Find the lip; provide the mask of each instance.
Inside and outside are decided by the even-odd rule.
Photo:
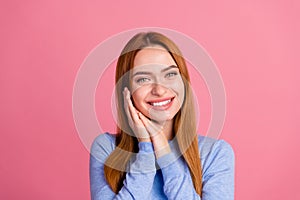
[[[159,111],[163,110],[167,110],[168,109],[172,106],[173,102],[173,101],[175,97],[169,97],[167,98],[157,99],[149,101],[147,101],[147,102],[150,107],[151,108],[155,110],[159,110]],[[171,102],[165,105],[161,106],[154,106],[149,103],[153,103],[165,101],[167,100],[171,100]]]
[[[155,103],[165,101],[171,99],[171,101],[175,98],[173,97],[167,97],[165,98],[164,98],[152,100],[147,101],[147,103]]]

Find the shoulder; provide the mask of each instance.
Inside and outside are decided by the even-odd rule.
[[[203,193],[207,199],[234,199],[234,185],[235,165],[235,161],[234,152],[232,146],[227,142],[221,139],[215,139],[203,136],[199,136],[199,144],[200,158],[202,166],[202,175],[203,189]]]
[[[205,157],[213,151],[216,153],[222,151],[222,152],[226,152],[231,154],[234,153],[233,150],[232,146],[226,141],[222,139],[217,139],[205,136],[199,135],[198,136],[198,144],[200,153],[201,156]]]
[[[99,135],[98,135],[94,140],[91,146],[90,152],[92,156],[93,156],[99,160],[103,160],[104,161],[109,154],[115,149],[115,135],[107,132],[104,133]]]
[[[233,165],[235,157],[234,152],[232,147],[229,143],[222,139],[216,139],[205,136],[198,135],[198,143],[200,154],[200,159],[205,168],[205,166],[213,164],[217,165],[226,162],[227,165]]]

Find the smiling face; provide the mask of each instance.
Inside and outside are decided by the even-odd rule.
[[[184,97],[184,84],[177,65],[168,51],[159,46],[149,47],[143,49],[138,52],[134,60],[134,67],[131,72],[130,82],[133,102],[136,108],[147,117],[158,122],[165,122],[173,119],[181,107]]]

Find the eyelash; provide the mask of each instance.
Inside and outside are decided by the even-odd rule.
[[[137,83],[141,83],[146,82],[142,80],[148,79],[149,80],[148,78],[141,78],[136,80]]]
[[[179,74],[176,72],[169,72],[171,73],[167,73],[165,77],[169,78],[175,76]],[[140,78],[135,81],[138,83],[144,83],[146,81],[151,79],[147,78],[143,77],[144,78]]]
[[[175,72],[171,72],[165,75],[168,77],[172,77],[177,75],[179,73]],[[171,75],[173,76],[170,76]]]

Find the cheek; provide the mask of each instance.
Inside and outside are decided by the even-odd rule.
[[[170,89],[172,89],[175,93],[176,91],[177,95],[181,97],[184,96],[184,90],[185,92],[184,85],[184,84],[182,80],[177,80],[179,81],[175,81],[170,85]]]
[[[185,91],[183,82],[181,83],[177,83],[177,84],[173,86],[173,92],[174,90],[178,98],[178,102],[177,102],[179,107],[181,107],[184,101],[185,95]]]
[[[135,93],[131,96],[132,103],[134,104],[135,108],[136,107],[139,105],[140,99],[139,95]]]
[[[137,89],[133,92],[132,97],[133,103],[139,110],[145,102],[146,95],[145,91],[146,90],[142,88],[144,87],[141,87]]]

